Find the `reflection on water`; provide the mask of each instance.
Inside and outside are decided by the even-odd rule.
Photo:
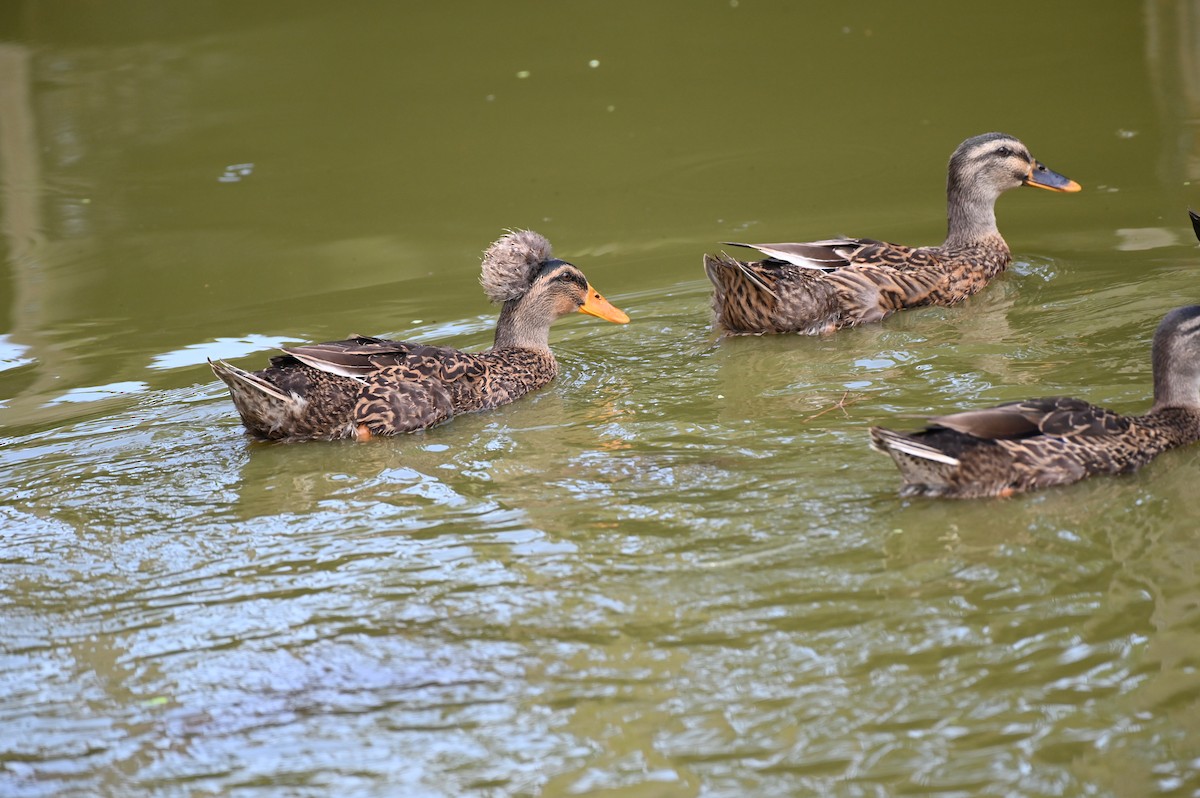
[[[1158,112],[1164,121],[1160,160],[1160,169],[1164,182],[1173,183],[1182,180],[1188,182],[1200,179],[1200,69],[1197,65],[1196,41],[1200,33],[1200,10],[1194,2],[1147,2],[1145,6],[1146,56],[1151,78],[1149,88],[1155,100]]]
[[[290,344],[301,343],[298,341],[255,334],[250,334],[240,338],[222,337],[212,341],[187,345],[177,350],[156,355],[148,366],[152,369],[169,369],[180,368],[202,364],[210,360],[238,358],[265,350],[278,349]]]
[[[9,335],[0,335],[0,371],[30,365],[35,361],[25,356],[30,348],[10,340]]]
[[[149,389],[148,383],[137,381],[124,382],[112,383],[105,385],[74,388],[49,402],[49,404],[91,402],[114,397],[142,393]]]
[[[80,9],[23,0],[0,13],[0,181],[4,271],[0,291],[0,793],[17,796],[177,794],[620,795],[1192,795],[1200,788],[1195,644],[1200,627],[1194,491],[1200,451],[1169,452],[1140,473],[1001,502],[898,501],[892,464],[866,447],[865,427],[1036,395],[1069,394],[1130,411],[1150,402],[1150,336],[1166,309],[1198,298],[1184,169],[1196,146],[1186,135],[1195,2],[1070,9],[1022,2],[969,20],[958,6],[765,7],[755,3],[625,5],[400,7],[364,15],[307,3],[232,8],[213,0],[167,14],[134,1]],[[634,319],[622,329],[566,318],[551,333],[562,376],[522,402],[395,440],[291,446],[249,443],[208,357],[256,367],[286,343],[376,333],[476,349],[489,345],[496,315],[477,288],[479,253],[505,226],[541,229]],[[840,231],[911,242],[941,240],[945,152],[966,136],[996,127],[1022,136],[1090,189],[1068,205],[1007,196],[997,211],[1017,262],[964,308],[926,308],[830,337],[715,338],[700,255],[725,239],[802,240]],[[803,32],[802,59],[768,45],[782,31]]]
[[[1121,251],[1134,251],[1178,246],[1184,242],[1181,238],[1179,231],[1161,228],[1121,228],[1115,231],[1120,241],[1115,248]]]

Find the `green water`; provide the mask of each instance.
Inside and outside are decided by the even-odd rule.
[[[892,463],[866,446],[867,425],[916,426],[923,415],[1060,392],[1133,412],[1149,404],[1151,332],[1166,310],[1200,301],[1199,257],[1184,209],[1200,203],[1200,2],[960,3],[574,2],[367,4],[11,0],[0,12],[0,788],[4,796],[184,795],[615,796],[1185,796],[1200,792],[1200,449],[1168,453],[1142,472],[1000,502],[899,501]],[[410,436],[364,444],[250,445],[206,356],[257,368],[280,343],[376,333],[476,349],[489,345],[495,313],[478,288],[479,253],[507,227],[536,228],[634,320],[624,328],[574,315],[551,333],[562,376],[522,402]],[[1077,196],[1016,189],[999,200],[998,219],[1016,257],[1012,269],[963,308],[922,310],[826,338],[715,338],[700,257],[726,240],[806,240],[850,233],[918,245],[941,241],[946,158],[963,138],[997,128],[1021,137],[1040,160],[1085,186]]]

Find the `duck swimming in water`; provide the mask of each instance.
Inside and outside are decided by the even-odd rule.
[[[553,257],[549,241],[533,231],[514,231],[492,244],[483,255],[481,282],[489,299],[502,305],[492,348],[482,353],[469,353],[451,348],[362,336],[334,342],[284,348],[267,369],[251,373],[221,361],[209,362],[215,374],[226,383],[248,433],[256,439],[288,441],[358,439],[409,432],[429,427],[459,414],[498,407],[545,385],[557,376],[557,364],[549,346],[549,327],[559,317],[578,311],[622,325],[629,317],[596,292],[576,265]]]
[[[872,446],[892,457],[904,480],[900,495],[966,498],[1004,496],[1049,486],[1069,484],[1094,475],[1126,473],[1136,470],[1164,451],[1200,440],[1200,304],[1171,310],[1156,329],[1152,347],[1154,403],[1145,415],[1126,416],[1075,398],[1047,398],[1013,402],[990,408],[932,418],[924,430],[907,434],[873,426],[870,431]]]
[[[818,334],[883,319],[900,309],[930,305],[954,305],[980,290],[1010,263],[1010,250],[997,229],[993,205],[1002,192],[1024,185],[1060,192],[1079,192],[1080,185],[1037,162],[1022,141],[1002,133],[988,133],[965,140],[952,154],[947,172],[948,234],[942,245],[915,248],[864,238],[842,238],[800,243],[755,244],[725,243],[757,250],[767,257],[756,261],[739,261],[724,254],[704,256],[705,271],[714,286],[713,303],[716,325],[729,334],[797,333]]]

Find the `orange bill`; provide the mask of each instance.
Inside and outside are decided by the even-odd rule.
[[[629,317],[622,311],[614,306],[605,299],[589,284],[588,287],[586,300],[578,311],[615,323],[622,324],[629,322]]]
[[[1080,184],[1060,174],[1048,169],[1040,161],[1035,161],[1030,170],[1024,182],[1027,185],[1057,192],[1076,192],[1081,190]]]

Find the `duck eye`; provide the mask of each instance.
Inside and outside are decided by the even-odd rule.
[[[1001,157],[1008,157],[1012,155],[1012,151],[1007,147],[1001,147],[997,150],[996,149],[996,154]]]

